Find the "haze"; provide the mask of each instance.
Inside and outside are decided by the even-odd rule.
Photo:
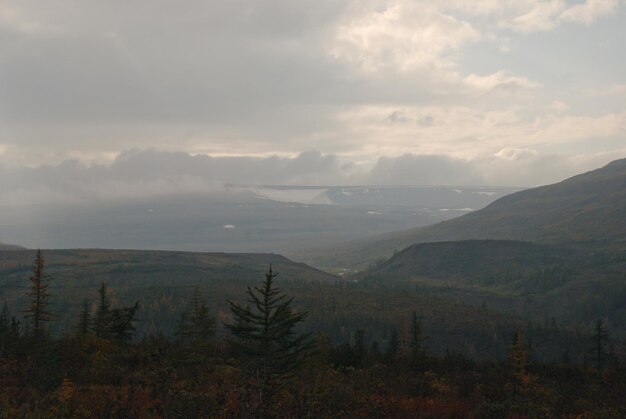
[[[218,196],[225,184],[320,185],[431,185],[527,187],[551,183],[603,165],[626,154],[626,59],[621,51],[626,32],[625,4],[617,0],[551,1],[332,1],[299,2],[277,1],[182,2],[162,1],[107,2],[47,1],[1,2],[0,7],[0,205],[5,211],[42,205],[131,201],[169,195]],[[433,207],[430,202],[415,202],[419,206]],[[458,208],[475,206],[459,202]],[[5,226],[14,222],[3,216]]]

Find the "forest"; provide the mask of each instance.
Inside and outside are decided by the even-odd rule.
[[[0,315],[0,417],[126,417],[289,418],[312,417],[496,417],[626,417],[626,364],[605,321],[599,318],[589,333],[573,337],[572,350],[553,347],[545,342],[564,339],[568,332],[557,325],[535,325],[513,322],[499,332],[505,340],[503,351],[496,350],[474,357],[462,345],[437,346],[439,332],[422,313],[427,302],[412,310],[401,304],[395,310],[406,311],[397,320],[357,319],[343,324],[344,333],[331,336],[323,325],[339,321],[330,314],[311,319],[298,300],[278,286],[278,274],[270,264],[264,276],[242,288],[238,298],[226,300],[227,311],[213,312],[199,287],[192,288],[170,334],[160,331],[136,333],[141,324],[139,300],[123,304],[113,298],[105,282],[91,290],[92,300],[77,301],[70,327],[53,327],[62,314],[54,311],[54,294],[43,253],[38,250],[28,279],[24,278],[26,305],[16,310],[5,305]],[[364,290],[342,288],[344,304]],[[381,335],[375,327],[389,329]]]

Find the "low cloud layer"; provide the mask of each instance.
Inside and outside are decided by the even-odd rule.
[[[625,156],[602,154],[590,158],[540,154],[530,149],[503,149],[499,153],[470,160],[461,159],[438,155],[419,155],[407,154],[395,157],[383,157],[368,165],[312,150],[291,158],[273,156],[263,158],[241,157],[214,157],[177,152],[166,152],[151,150],[135,150],[122,153],[109,165],[86,165],[76,161],[67,161],[57,166],[21,167],[0,167],[0,206],[23,206],[133,199],[175,194],[209,194],[223,191],[226,184],[273,185],[411,185],[533,186],[559,181],[565,177],[602,166],[613,159]]]

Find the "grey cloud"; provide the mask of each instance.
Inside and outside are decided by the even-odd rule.
[[[368,183],[375,184],[410,185],[477,185],[482,184],[483,180],[472,163],[464,160],[441,156],[424,156],[408,154],[394,158],[382,157],[367,176]]]
[[[553,154],[541,154],[532,150],[506,149],[496,155],[467,160],[435,155],[416,155],[408,154],[396,157],[381,157],[371,168],[363,168],[350,161],[316,151],[308,151],[292,158],[273,156],[263,158],[194,156],[184,152],[164,152],[152,150],[132,150],[121,153],[111,165],[88,165],[70,160],[56,166],[42,166],[34,168],[9,168],[0,166],[0,206],[40,205],[54,203],[77,203],[87,201],[129,199],[163,195],[188,194],[209,194],[223,191],[223,184],[326,185],[422,185],[495,186],[532,186],[559,181],[566,177],[599,167],[623,155],[603,155],[584,160]]]
[[[294,158],[283,158],[275,156],[265,158],[192,156],[188,153],[132,150],[122,153],[110,166],[98,165],[87,166],[77,161],[67,161],[57,166],[43,166],[35,168],[0,168],[0,205],[27,205],[52,202],[78,202],[83,200],[116,199],[168,194],[209,193],[220,191],[224,183],[249,184],[329,184],[334,179],[345,178],[346,168],[333,155],[323,155],[316,151],[305,152]]]

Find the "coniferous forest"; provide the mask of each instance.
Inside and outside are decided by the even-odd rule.
[[[91,291],[91,298],[75,302],[75,317],[66,329],[52,328],[63,314],[54,311],[53,278],[47,274],[45,255],[38,250],[28,279],[27,305],[20,310],[10,310],[6,303],[0,315],[0,417],[169,417],[264,418],[335,417],[625,417],[626,362],[616,351],[606,322],[598,320],[588,335],[579,338],[580,355],[565,350],[555,358],[537,350],[548,336],[521,324],[510,333],[502,356],[471,357],[462,348],[446,347],[444,351],[431,347],[437,334],[415,310],[406,313],[399,325],[391,325],[385,340],[373,340],[369,329],[357,321],[344,342],[329,337],[332,328],[308,321],[309,313],[299,309],[298,301],[279,287],[278,274],[270,264],[264,276],[243,289],[239,299],[226,301],[228,312],[212,312],[200,287],[192,288],[171,333],[136,333],[141,323],[139,301],[124,305],[114,300],[105,282]]]

